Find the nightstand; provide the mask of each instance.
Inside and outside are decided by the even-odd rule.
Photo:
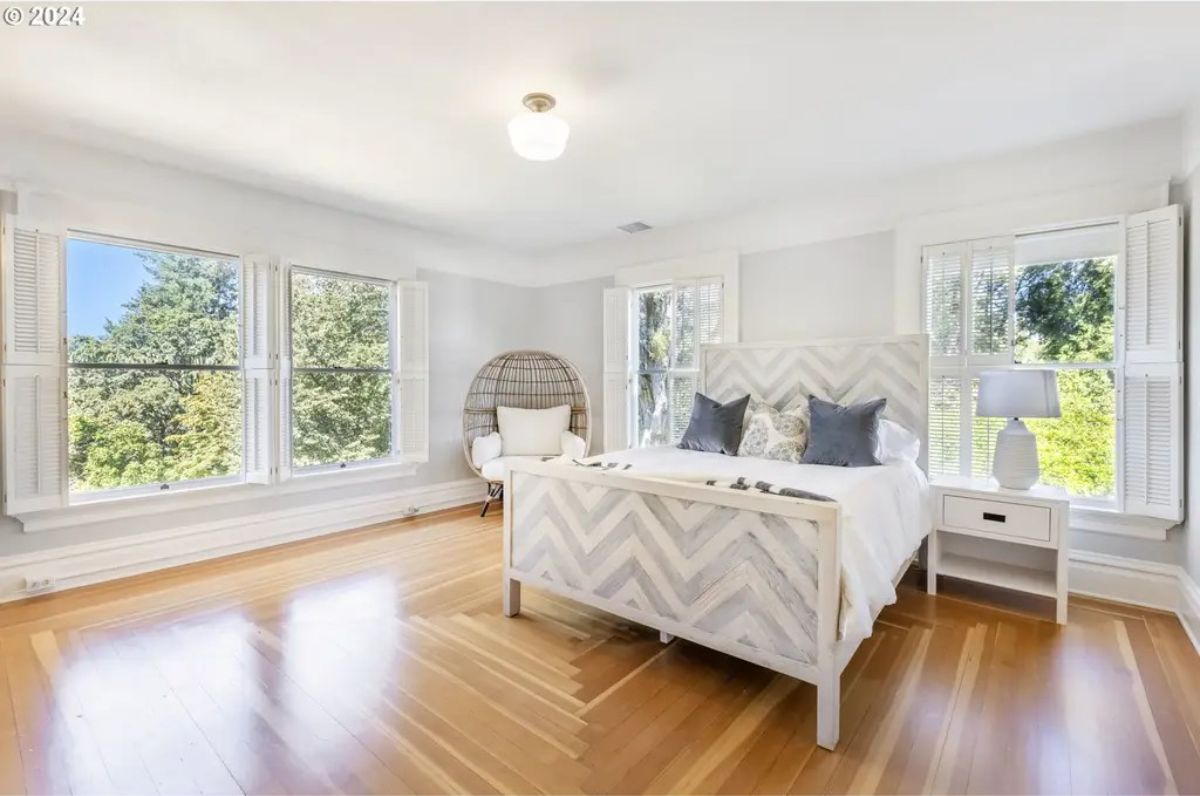
[[[931,485],[933,526],[927,549],[927,591],[936,595],[938,574],[1048,597],[1056,599],[1056,621],[1065,625],[1067,613],[1069,532],[1069,502],[1067,494],[1057,487],[1038,485],[1029,490],[1012,490],[999,487],[995,482],[962,478],[939,478]],[[993,551],[1010,546],[1028,548],[1008,556],[976,554],[970,540],[988,540]],[[1028,567],[1026,559],[1032,557],[1042,560],[1049,568]],[[1042,555],[1030,554],[1029,547],[1043,551]],[[943,549],[952,546],[948,537],[954,537],[953,552]],[[976,544],[981,549],[990,545]],[[1021,560],[1014,563],[1004,558]]]

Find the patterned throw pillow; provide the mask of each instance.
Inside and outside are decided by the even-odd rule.
[[[807,401],[780,411],[760,399],[752,398],[745,423],[745,429],[736,455],[800,463],[807,444],[808,430],[808,409]]]

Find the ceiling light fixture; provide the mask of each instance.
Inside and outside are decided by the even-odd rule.
[[[550,94],[537,92],[528,94],[523,99],[523,103],[530,112],[517,115],[508,124],[508,132],[511,143],[517,154],[526,159],[534,161],[548,161],[556,159],[563,154],[569,135],[569,125],[560,117],[550,113],[557,103]]]

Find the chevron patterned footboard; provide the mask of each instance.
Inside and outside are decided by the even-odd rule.
[[[506,614],[519,612],[520,583],[537,586],[660,630],[819,685],[819,733],[830,745],[836,741],[837,669],[836,631],[840,589],[836,539],[839,511],[837,505],[640,478],[542,463],[528,463],[510,471],[506,492],[504,564]],[[826,715],[833,698],[832,736]]]

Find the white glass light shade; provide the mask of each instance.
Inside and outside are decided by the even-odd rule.
[[[1059,417],[1061,413],[1055,372],[1051,370],[1015,369],[1011,370],[981,372],[976,415],[982,417],[1032,418],[1045,417]]]
[[[564,152],[569,135],[569,125],[563,119],[548,112],[527,112],[514,117],[508,124],[508,132],[512,146],[518,155],[531,161],[548,161],[556,159]]]

